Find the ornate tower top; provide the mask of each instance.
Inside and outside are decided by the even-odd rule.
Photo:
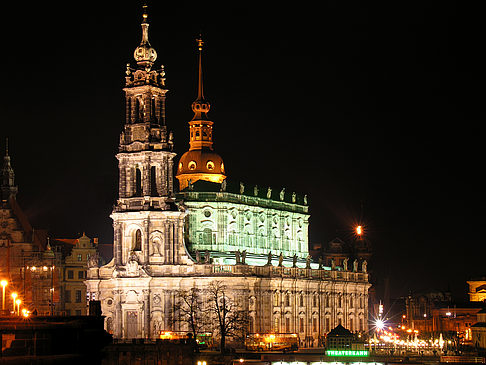
[[[213,143],[212,136],[213,122],[207,119],[207,113],[210,108],[210,103],[205,99],[203,91],[202,54],[203,43],[201,36],[196,39],[198,51],[198,92],[196,100],[191,105],[194,115],[193,119],[189,122],[190,136],[190,148],[181,158],[178,165],[177,177],[179,181],[180,191],[189,185],[189,181],[194,182],[198,180],[202,180],[220,183],[226,178],[225,173],[223,160],[217,153],[213,151]]]
[[[151,67],[157,58],[157,54],[154,48],[152,48],[149,42],[148,37],[148,32],[149,24],[147,21],[148,15],[147,10],[147,6],[145,3],[143,6],[142,24],[141,22],[142,30],[142,40],[139,46],[135,49],[134,53],[134,57],[137,62],[137,64],[143,67]]]
[[[199,52],[198,63],[198,94],[196,100],[192,104],[192,109],[195,114],[192,120],[207,120],[207,116],[206,114],[210,108],[210,103],[204,98],[203,87],[203,82],[202,59],[202,50],[204,42],[202,40],[201,34],[198,39],[196,39],[198,47]]]
[[[15,197],[18,191],[18,189],[14,182],[15,176],[13,169],[11,165],[10,157],[8,151],[8,137],[6,140],[6,150],[4,158],[4,162],[2,170],[1,196],[2,200],[6,200],[12,196]]]
[[[126,100],[126,120],[123,132],[120,137],[120,144],[119,151],[124,152],[133,152],[145,150],[173,150],[173,142],[172,133],[167,130],[165,119],[165,95],[167,91],[165,84],[165,73],[163,65],[158,70],[153,66],[157,56],[156,52],[151,46],[148,39],[147,5],[143,5],[142,22],[142,41],[133,54],[137,64],[134,68],[127,64],[124,89]]]

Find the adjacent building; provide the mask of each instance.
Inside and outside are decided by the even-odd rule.
[[[192,106],[194,117],[189,123],[190,149],[180,158],[177,168],[180,190],[178,194],[174,185],[173,167],[176,156],[173,150],[174,136],[168,129],[165,116],[166,86],[164,69],[153,67],[158,53],[149,44],[147,13],[144,6],[141,43],[134,52],[135,66],[128,66],[125,79],[126,117],[117,154],[119,173],[118,199],[112,214],[114,233],[113,260],[102,266],[91,265],[88,270],[87,294],[90,299],[100,300],[107,330],[119,339],[138,338],[157,339],[162,330],[188,331],[187,325],[171,319],[171,312],[178,302],[181,290],[198,289],[204,306],[210,301],[208,288],[216,282],[225,285],[225,295],[248,315],[247,332],[295,332],[307,344],[317,344],[321,336],[340,324],[354,332],[367,330],[368,296],[369,283],[365,259],[333,266],[325,266],[322,260],[313,260],[308,251],[308,206],[306,196],[285,190],[234,183],[227,179],[223,160],[213,149],[212,133],[214,124],[207,116],[210,106],[203,93],[202,66],[203,41],[198,38],[199,66],[198,96]]]
[[[15,177],[7,147],[4,159],[2,174],[0,217],[0,279],[8,282],[6,289],[6,309],[13,311],[12,293],[17,293],[17,299],[22,301],[20,306],[40,315],[87,315],[86,285],[84,284],[89,261],[98,263],[99,257],[97,251],[96,239],[92,241],[85,235],[77,239],[49,239],[47,230],[34,229],[29,220],[19,205],[16,198],[18,189],[15,183]]]

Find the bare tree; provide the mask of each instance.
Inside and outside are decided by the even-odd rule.
[[[227,287],[220,281],[214,281],[210,283],[207,291],[208,293],[208,310],[215,319],[215,328],[220,336],[220,344],[221,352],[225,352],[226,338],[230,336],[236,338],[243,337],[247,329],[248,323],[248,313],[233,299],[227,296]]]
[[[204,324],[203,321],[204,318],[202,300],[200,292],[197,288],[192,288],[188,290],[179,290],[176,294],[176,302],[172,310],[170,315],[173,322],[186,323],[195,340],[197,334],[200,332]]]

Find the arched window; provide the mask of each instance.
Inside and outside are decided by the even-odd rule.
[[[142,179],[141,172],[139,168],[136,168],[135,184],[135,196],[142,196]]]
[[[300,307],[304,307],[304,297],[301,293],[300,298]]]
[[[136,230],[134,233],[133,238],[133,250],[136,251],[141,251],[142,247],[142,239],[141,232],[140,230]]]
[[[209,228],[205,228],[203,231],[203,243],[209,245],[212,243],[212,230]]]
[[[156,166],[152,166],[150,170],[150,188],[151,196],[156,197],[154,196],[159,196],[157,188],[156,170]]]
[[[285,296],[285,306],[289,307],[290,305],[290,295],[287,293]]]

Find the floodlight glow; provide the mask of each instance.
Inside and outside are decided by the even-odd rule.
[[[375,323],[376,328],[380,329],[381,331],[385,326],[385,324],[383,320],[379,319],[377,319]]]

